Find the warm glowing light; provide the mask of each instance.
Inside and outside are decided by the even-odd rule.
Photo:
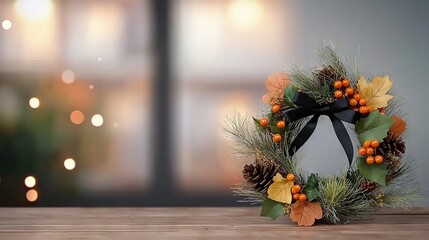
[[[12,25],[11,21],[9,20],[5,20],[3,21],[2,22],[2,27],[4,30],[8,30],[11,29]]]
[[[233,25],[242,28],[251,28],[260,22],[263,16],[263,7],[261,2],[257,0],[235,0],[230,3],[228,10],[228,14]]]
[[[91,120],[92,125],[96,127],[98,127],[102,126],[104,121],[102,115],[98,114],[97,114],[93,115],[93,116]]]
[[[100,57],[98,57],[97,61],[102,61],[102,58]]]
[[[41,20],[45,19],[51,14],[52,10],[52,1],[50,0],[18,0],[15,5],[15,8],[19,15],[30,20]]]
[[[29,104],[31,108],[35,109],[39,107],[40,105],[40,100],[38,98],[34,97],[33,97],[29,100]]]
[[[82,112],[78,110],[74,110],[70,115],[70,119],[72,123],[78,125],[82,123],[83,123],[84,119],[84,114]]]
[[[116,128],[120,125],[116,122],[114,122],[113,125],[114,128]]]
[[[33,176],[29,176],[25,178],[24,182],[26,187],[31,188],[33,188],[36,184],[36,180]]]
[[[89,85],[89,89],[91,89],[91,91],[94,87],[94,85]]]
[[[70,158],[69,158],[65,160],[64,163],[64,167],[68,170],[72,170],[74,169],[76,165],[75,160],[74,160]]]
[[[75,80],[75,76],[74,72],[70,71],[71,70],[67,70],[62,73],[61,78],[64,83],[69,84],[73,83]]]
[[[30,189],[32,190],[27,191],[26,196],[27,201],[31,202],[35,202],[38,198],[38,192],[34,189]]]

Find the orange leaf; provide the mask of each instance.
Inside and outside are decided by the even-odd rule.
[[[279,102],[279,99],[282,99],[284,90],[287,86],[289,83],[289,79],[286,73],[282,72],[283,73],[277,73],[270,76],[268,78],[265,82],[265,85],[268,91],[269,92],[262,97],[262,101],[266,104],[270,104],[271,105]]]
[[[315,222],[316,219],[321,219],[323,215],[322,209],[319,203],[317,202],[311,202],[307,201],[303,202],[301,201],[297,201],[291,205],[290,208],[291,208],[290,217],[293,222],[297,222],[299,227],[300,226],[312,226]]]
[[[396,138],[401,136],[404,132],[406,128],[406,122],[400,118],[396,116],[392,116],[392,118],[394,121],[394,122],[389,131],[390,135]]]

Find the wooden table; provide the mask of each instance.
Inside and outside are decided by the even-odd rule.
[[[407,212],[401,211],[386,211],[375,216],[373,220],[364,221],[347,225],[319,225],[311,227],[297,227],[286,216],[274,221],[259,216],[259,208],[0,208],[0,240],[27,239],[45,240],[56,239],[183,239],[220,239],[224,240],[233,239],[267,239],[271,240],[286,239],[293,237],[301,239],[404,239],[412,240],[421,239],[429,239],[429,209],[416,209]]]

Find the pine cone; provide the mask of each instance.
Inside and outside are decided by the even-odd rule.
[[[360,185],[361,190],[365,193],[368,193],[372,191],[377,187],[376,183],[373,182],[369,180],[365,179],[363,179]]]
[[[325,66],[325,67],[318,69],[315,70],[314,73],[317,78],[322,86],[326,84],[328,85],[330,90],[333,91],[335,90],[333,84],[337,79],[338,81],[338,75],[335,71],[331,66]]]
[[[386,163],[388,170],[388,180],[390,181],[395,177],[396,173],[398,173],[400,169],[400,157],[389,153],[385,156],[384,157],[384,162]]]
[[[273,182],[273,177],[278,173],[279,167],[273,163],[266,161],[264,162],[258,161],[254,164],[245,165],[243,171],[243,177],[255,190],[262,193],[266,193],[269,187]]]
[[[384,138],[382,143],[380,143],[380,144],[377,150],[378,150],[383,157],[387,157],[390,154],[397,156],[402,156],[400,155],[404,154],[406,149],[405,144],[401,137],[397,138],[392,137],[389,135],[388,137]]]
[[[399,172],[401,163],[400,164],[400,159],[403,154],[404,154],[406,149],[405,144],[401,137],[397,138],[395,138],[390,135],[384,139],[382,143],[381,142],[377,150],[383,157],[388,169],[388,181],[391,181],[396,175]]]

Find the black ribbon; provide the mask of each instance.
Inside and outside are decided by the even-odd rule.
[[[355,111],[350,108],[348,100],[344,98],[336,100],[334,103],[323,105],[318,104],[315,100],[306,94],[299,91],[295,96],[293,102],[300,107],[291,109],[284,112],[283,114],[287,122],[292,122],[302,118],[314,115],[298,134],[292,143],[289,149],[289,154],[292,156],[310,137],[316,128],[318,119],[321,115],[327,115],[330,119],[333,125],[334,130],[348,158],[349,164],[351,165],[353,158],[353,145],[345,127],[342,121],[355,124],[354,123],[358,120],[360,115]]]

